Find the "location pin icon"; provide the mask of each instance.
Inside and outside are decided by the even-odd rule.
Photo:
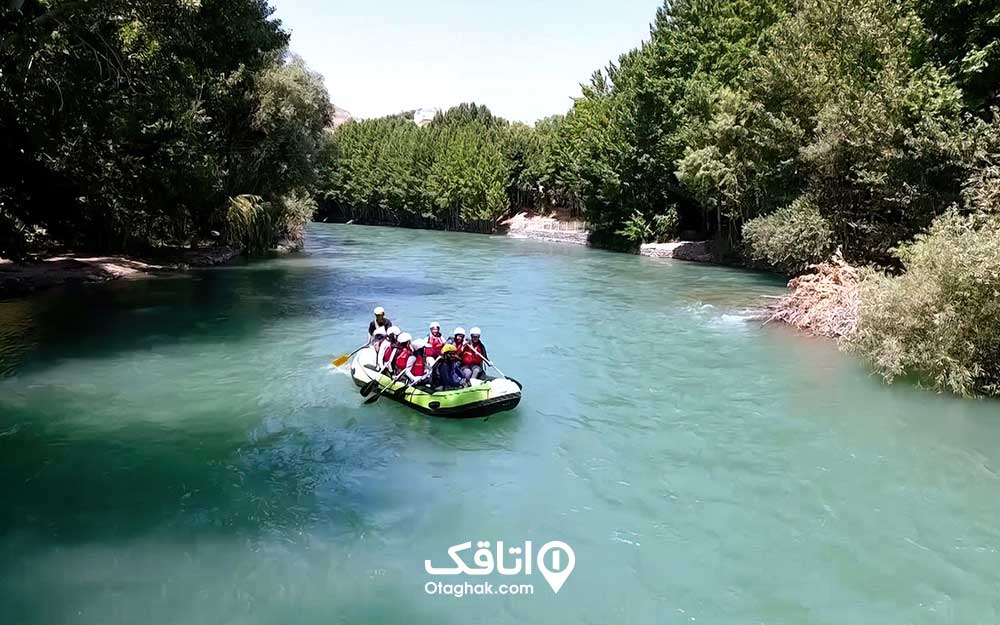
[[[557,594],[575,567],[575,553],[569,545],[561,541],[551,541],[544,544],[538,552],[536,561],[537,567],[554,592]],[[554,551],[551,568],[546,561],[546,556],[549,551]]]

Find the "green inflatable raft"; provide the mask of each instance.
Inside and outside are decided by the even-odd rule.
[[[521,397],[521,384],[514,379],[499,377],[473,381],[473,386],[452,390],[436,390],[426,385],[408,385],[400,381],[394,383],[392,378],[378,372],[375,366],[376,354],[373,348],[364,348],[357,353],[351,362],[350,371],[356,385],[361,388],[373,381],[377,382],[377,388],[384,388],[382,396],[392,399],[430,416],[454,418],[469,418],[487,416],[495,413],[512,409],[518,405]]]

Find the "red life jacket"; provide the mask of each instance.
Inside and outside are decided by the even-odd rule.
[[[441,353],[441,349],[445,343],[443,336],[435,336],[431,333],[427,339],[427,343],[424,349],[426,357],[438,357]]]
[[[481,356],[477,353],[478,349],[474,347],[471,343],[464,343],[462,346],[461,359],[463,365],[468,367],[481,365],[483,361]]]
[[[396,348],[390,344],[386,349],[383,355],[382,360],[382,365],[387,365],[391,363],[392,359],[392,355]]]
[[[425,368],[426,361],[425,360],[425,356],[420,354],[415,354],[415,362],[411,370],[412,375],[416,377],[420,377],[424,376],[426,371]]]
[[[395,371],[400,372],[405,369],[409,358],[412,352],[409,346],[397,350],[394,361],[394,365]]]

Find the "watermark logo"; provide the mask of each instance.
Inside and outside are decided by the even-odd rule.
[[[558,593],[574,570],[576,561],[573,549],[564,541],[550,541],[543,544],[536,552],[532,541],[525,541],[522,545],[506,546],[503,541],[487,541],[476,541],[470,564],[466,560],[466,552],[473,549],[473,542],[469,541],[448,547],[448,552],[452,565],[441,567],[434,566],[431,560],[425,560],[425,573],[434,576],[484,576],[496,573],[506,576],[531,575],[537,570],[543,577],[554,593]],[[489,582],[453,584],[432,581],[425,584],[425,591],[429,594],[446,594],[458,597],[470,594],[533,594],[533,584],[501,584],[497,590]]]

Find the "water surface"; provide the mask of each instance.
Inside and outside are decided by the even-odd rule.
[[[747,319],[746,308],[781,291],[781,281],[763,274],[565,246],[461,234],[314,224],[303,255],[199,271],[187,276],[110,284],[0,304],[0,623],[159,624],[271,623],[540,623],[997,623],[1000,619],[1000,403],[954,399],[903,385],[885,386],[829,343]],[[330,359],[360,344],[376,303],[404,328],[422,333],[428,322],[480,327],[496,364],[525,384],[525,398],[515,411],[473,421],[430,420],[388,400],[365,407],[347,376],[329,366]],[[565,540],[576,552],[576,569],[557,596],[536,576],[531,597],[439,597],[425,595],[424,559],[447,562],[446,547],[465,540]]]

